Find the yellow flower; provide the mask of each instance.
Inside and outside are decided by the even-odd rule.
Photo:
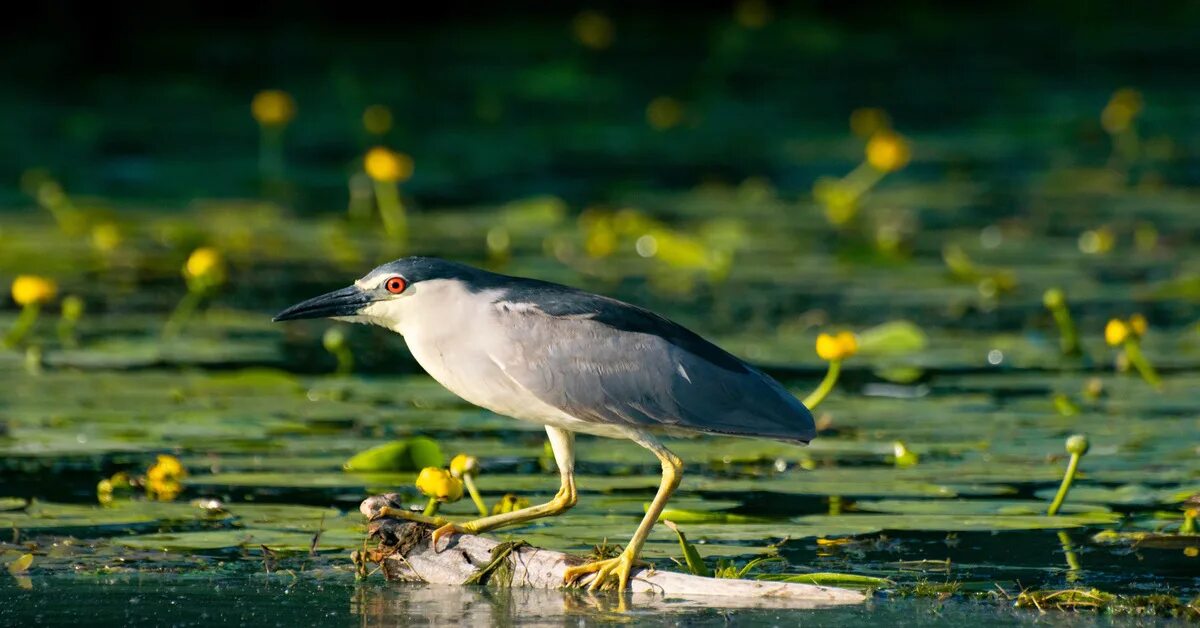
[[[63,319],[71,321],[78,321],[83,315],[85,308],[85,303],[82,298],[71,294],[63,299],[61,305],[61,314]]]
[[[615,29],[611,20],[602,13],[592,10],[587,10],[580,13],[573,19],[572,26],[576,38],[582,45],[595,50],[607,49],[613,42]]]
[[[878,133],[887,132],[891,125],[889,116],[883,109],[875,107],[862,107],[854,110],[850,117],[850,126],[853,133],[857,136],[863,138],[870,138]]]
[[[173,456],[161,454],[157,456],[156,462],[149,469],[147,473],[147,479],[152,482],[158,481],[177,480],[181,479],[187,476],[186,470],[179,459]]]
[[[682,104],[676,99],[666,96],[661,96],[654,99],[647,105],[646,116],[648,123],[657,130],[665,130],[676,126],[682,122],[684,110]]]
[[[463,492],[463,485],[462,481],[452,476],[449,471],[435,467],[426,467],[420,473],[415,483],[416,487],[427,496],[442,502],[453,502],[461,499]]]
[[[1134,120],[1140,113],[1143,107],[1143,101],[1141,93],[1131,88],[1122,88],[1115,92],[1101,114],[1101,123],[1106,132],[1113,134],[1124,132],[1130,128]]]
[[[478,473],[478,459],[473,456],[469,456],[465,454],[459,454],[451,460],[449,469],[451,474],[456,478],[460,478],[468,474],[473,475]]]
[[[1132,315],[1127,323],[1131,331],[1138,337],[1145,335],[1148,328],[1148,323],[1146,318],[1141,313]]]
[[[376,135],[382,135],[388,132],[392,128],[393,122],[393,117],[389,108],[383,105],[377,105],[368,106],[364,111],[362,120],[365,129],[370,133]]]
[[[168,455],[158,455],[156,461],[147,471],[145,488],[149,496],[160,501],[172,501],[182,493],[183,488],[181,480],[187,476],[186,470],[178,458]]]
[[[771,16],[770,8],[764,0],[742,0],[737,2],[734,8],[735,19],[742,26],[746,28],[755,29],[765,26]]]
[[[816,350],[819,357],[827,361],[838,361],[846,359],[856,354],[858,349],[857,338],[853,333],[844,331],[835,335],[819,334],[816,344]]]
[[[903,441],[895,441],[893,444],[894,462],[897,467],[906,467],[913,466],[919,463],[919,455],[911,451]]]
[[[202,247],[193,251],[185,263],[184,270],[185,276],[192,279],[198,278],[219,277],[223,271],[223,263],[221,255],[216,249],[209,247]]]
[[[1107,324],[1105,330],[1105,339],[1108,344],[1115,347],[1120,345],[1126,341],[1129,337],[1131,332],[1129,325],[1125,322],[1119,319],[1111,319]]]
[[[290,94],[281,90],[264,90],[257,93],[251,102],[252,115],[257,122],[264,126],[282,126],[287,124],[295,117],[296,111],[295,101]]]
[[[491,513],[492,515],[508,513],[527,508],[531,505],[529,500],[511,493],[507,493],[493,506]]]
[[[23,275],[17,277],[13,282],[11,289],[13,299],[19,306],[40,305],[53,300],[57,292],[57,286],[54,281],[41,277],[29,275]]]
[[[407,155],[393,151],[384,147],[375,147],[368,152],[364,159],[364,168],[368,175],[376,181],[387,183],[393,183],[405,181],[411,177],[414,169],[413,160]]]
[[[111,222],[107,222],[96,225],[92,230],[92,242],[94,247],[101,252],[110,252],[116,249],[121,243],[121,236],[120,231],[117,225]]]
[[[906,166],[911,157],[911,150],[907,141],[901,136],[891,131],[882,131],[874,134],[868,142],[866,149],[867,162],[875,169],[884,172],[893,172],[901,169]]]
[[[1065,296],[1062,290],[1057,288],[1053,288],[1046,291],[1043,298],[1045,307],[1052,310],[1058,309],[1065,306]]]

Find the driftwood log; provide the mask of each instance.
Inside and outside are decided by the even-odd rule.
[[[568,567],[584,563],[584,558],[529,546],[520,542],[503,542],[477,535],[453,535],[444,540],[436,553],[430,546],[431,527],[399,518],[382,518],[371,522],[368,536],[378,540],[378,546],[359,555],[357,561],[363,569],[369,563],[377,564],[388,580],[450,585],[481,584],[496,587],[550,590],[563,588],[563,574]],[[711,578],[658,570],[649,567],[634,572],[630,583],[631,599],[637,605],[668,599],[674,607],[691,605],[728,608],[809,608],[862,603],[866,597],[858,591],[806,584]],[[399,509],[404,508],[397,493],[369,497],[360,506],[361,512],[369,518],[383,506]]]

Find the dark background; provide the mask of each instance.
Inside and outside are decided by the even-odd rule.
[[[818,173],[852,166],[858,156],[829,143],[846,136],[848,111],[867,105],[886,108],[899,131],[947,144],[938,168],[915,163],[910,176],[941,176],[943,165],[964,170],[981,167],[980,150],[953,145],[957,135],[985,130],[997,140],[984,151],[1013,177],[1054,163],[1049,147],[1064,142],[1105,155],[1109,145],[1096,116],[1115,87],[1135,84],[1160,109],[1147,115],[1150,127],[1195,128],[1200,2],[835,2],[769,3],[771,18],[762,29],[739,28],[727,1],[671,4],[550,2],[361,4],[312,2],[170,4],[46,2],[22,7],[0,26],[0,206],[25,203],[16,183],[21,172],[33,166],[49,169],[73,192],[155,203],[181,198],[254,195],[257,129],[247,112],[250,98],[261,88],[276,87],[294,94],[300,109],[287,137],[290,176],[299,187],[290,204],[312,212],[345,206],[345,175],[369,142],[357,123],[363,107],[376,102],[391,106],[397,122],[386,143],[415,157],[418,170],[406,189],[423,205],[458,205],[499,201],[530,194],[556,193],[575,203],[603,200],[631,189],[687,188],[703,181],[765,176],[786,193],[806,193]],[[613,21],[616,39],[606,50],[589,50],[574,40],[570,20],[584,9],[599,10]],[[645,125],[645,104],[661,94],[681,100],[688,112],[684,124],[663,134]],[[1198,177],[1195,158],[1175,162],[1171,177],[1193,183]],[[1178,143],[1186,151],[1195,130]]]

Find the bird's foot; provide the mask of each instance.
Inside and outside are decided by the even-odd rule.
[[[438,551],[439,542],[442,538],[456,534],[474,534],[476,531],[467,523],[463,524],[451,522],[447,522],[432,532],[431,539],[431,547],[436,554]]]
[[[595,561],[568,568],[564,574],[564,583],[568,586],[582,586],[586,583],[589,591],[612,590],[623,592],[627,590],[631,572],[635,564],[646,564],[637,560],[635,554],[626,550],[614,558]],[[587,578],[588,574],[594,574],[588,582]]]
[[[385,505],[380,507],[369,516],[368,520],[372,522],[385,518],[398,518],[434,526],[443,526],[448,525],[448,520],[441,517],[425,515],[402,508],[395,508]]]

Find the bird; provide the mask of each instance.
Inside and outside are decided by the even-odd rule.
[[[440,384],[469,403],[512,418],[544,425],[560,476],[560,489],[548,503],[465,522],[450,522],[398,509],[378,512],[439,525],[431,539],[436,550],[439,540],[453,534],[475,534],[566,512],[578,502],[574,470],[576,433],[633,441],[654,454],[663,467],[660,485],[635,533],[618,556],[568,568],[564,584],[625,591],[643,545],[680,480],[685,465],[659,438],[664,435],[707,434],[763,438],[806,445],[817,433],[810,410],[776,380],[686,328],[642,307],[560,284],[500,274],[436,257],[408,257],[378,266],[347,287],[297,303],[274,316],[274,321],[321,318],[381,326],[403,336],[413,358]]]

